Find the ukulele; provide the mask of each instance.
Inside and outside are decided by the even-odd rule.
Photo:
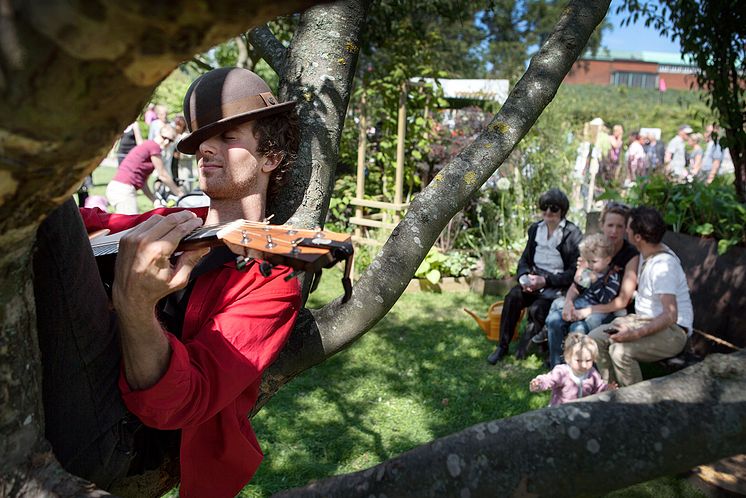
[[[237,220],[229,223],[199,227],[181,240],[176,249],[175,253],[196,248],[217,246],[225,242],[244,247],[246,251],[244,255],[236,257],[236,268],[241,271],[251,259],[248,255],[250,250],[261,252],[260,273],[266,277],[270,275],[274,266],[281,265],[292,268],[293,272],[284,278],[289,280],[304,272],[312,273],[313,277],[311,293],[318,287],[322,269],[331,267],[340,261],[346,262],[342,282],[344,290],[343,302],[349,301],[352,289],[350,277],[353,248],[350,236],[320,229],[312,230],[296,228],[288,225],[272,225],[267,222],[254,222],[243,220]],[[113,280],[114,262],[118,250],[119,241],[129,230],[110,235],[103,235],[91,238],[91,246],[103,280],[108,291]]]

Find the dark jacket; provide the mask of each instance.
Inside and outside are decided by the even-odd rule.
[[[560,254],[564,264],[564,271],[557,274],[551,274],[547,272],[540,272],[540,274],[546,278],[547,283],[546,288],[555,288],[566,289],[572,284],[579,255],[579,244],[582,238],[582,234],[579,228],[567,219],[566,221],[561,242],[557,248]],[[521,257],[518,263],[517,275],[519,276],[536,271],[534,260],[537,245],[536,238],[538,227],[541,221],[531,224],[528,230],[528,241]]]

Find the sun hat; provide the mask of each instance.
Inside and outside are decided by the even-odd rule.
[[[693,132],[693,129],[688,125],[683,125],[679,127],[679,131],[689,134]]]
[[[279,102],[263,79],[251,71],[240,67],[214,69],[197,78],[190,86],[184,98],[184,114],[190,134],[178,143],[177,148],[181,153],[194,154],[203,141],[226,130],[244,122],[292,110],[296,102]]]

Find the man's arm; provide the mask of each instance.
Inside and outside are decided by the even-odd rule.
[[[628,342],[637,340],[641,338],[658,332],[676,323],[678,316],[678,310],[675,294],[659,294],[663,310],[662,313],[655,317],[644,325],[638,328],[628,328],[624,326],[617,327],[620,331],[609,338],[613,342]]]
[[[155,306],[160,299],[187,285],[190,272],[199,259],[206,253],[207,249],[183,252],[173,265],[169,258],[182,238],[201,225],[202,221],[189,211],[181,211],[164,217],[154,216],[135,228],[120,240],[112,298],[120,323],[120,327],[125,377],[130,387],[137,390],[151,387],[161,378],[169,365],[171,350],[168,340],[155,315]]]
[[[183,190],[178,186],[176,184],[170,174],[166,169],[162,159],[160,155],[152,155],[151,158],[152,163],[159,179],[168,186],[171,191],[176,195],[180,196],[184,194]]]

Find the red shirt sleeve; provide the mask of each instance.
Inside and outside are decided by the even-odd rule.
[[[165,216],[172,213],[184,210],[186,208],[160,208],[138,215],[134,215],[112,214],[104,211],[99,208],[80,208],[80,213],[87,231],[89,233],[104,229],[108,229],[112,233],[116,233],[133,227],[143,222],[154,215],[160,215]],[[205,207],[188,209],[193,212],[204,221],[206,217],[209,208]]]
[[[120,387],[126,405],[147,425],[162,429],[184,428],[201,424],[211,418],[242,395],[252,384],[259,381],[263,370],[277,357],[292,329],[301,304],[300,289],[295,278],[286,283],[283,278],[287,272],[277,271],[257,288],[251,288],[238,299],[231,303],[204,323],[194,337],[183,342],[168,334],[173,353],[168,369],[157,384],[146,390],[133,391],[128,386],[124,376],[120,376]]]

